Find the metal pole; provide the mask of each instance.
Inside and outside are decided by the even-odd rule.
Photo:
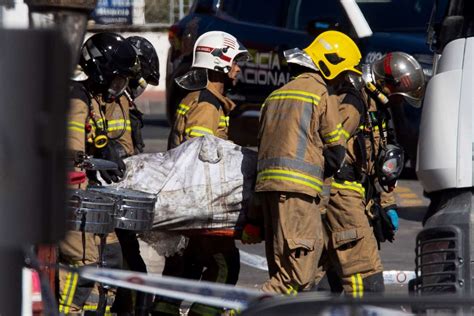
[[[170,24],[174,24],[175,20],[175,5],[174,1],[176,0],[170,0],[170,16],[169,18]]]
[[[184,2],[183,0],[179,0],[179,19],[181,20],[184,16]]]

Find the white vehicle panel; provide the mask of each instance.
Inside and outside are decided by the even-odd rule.
[[[473,177],[473,152],[472,145],[474,137],[473,125],[474,115],[472,108],[474,104],[474,38],[460,39],[453,41],[446,46],[439,61],[435,76],[430,80],[426,91],[420,129],[420,134],[418,147],[417,174],[424,188],[428,192],[454,188],[472,187]]]
[[[456,187],[457,142],[460,88],[462,75],[462,70],[455,70],[439,74],[432,78],[428,85],[425,97],[420,127],[420,131],[417,158],[417,174],[425,190],[428,192],[439,190],[446,186],[451,187]]]
[[[459,115],[458,137],[457,166],[457,187],[471,187],[473,184],[472,180],[473,176],[472,174],[473,170],[472,166],[473,162],[472,157],[472,145],[474,137],[473,130],[473,116],[474,96],[474,82],[473,78],[474,74],[474,38],[467,38],[466,43],[464,57],[460,102]]]

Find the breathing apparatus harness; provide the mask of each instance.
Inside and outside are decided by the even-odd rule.
[[[88,107],[89,111],[88,115],[94,126],[95,130],[95,134],[92,143],[96,149],[102,149],[106,147],[111,140],[118,140],[125,134],[126,130],[126,116],[124,108],[119,98],[116,103],[119,107],[121,111],[124,124],[118,135],[113,137],[109,136],[108,131],[108,122],[104,114],[106,109],[101,109],[107,106],[101,102],[97,97],[92,95],[86,91],[89,98]],[[99,113],[98,113],[103,124],[99,124],[96,118],[96,114],[93,108],[92,103],[92,98],[96,101],[99,106]]]
[[[388,121],[390,115],[384,106],[383,110],[372,111],[366,110],[366,126],[365,131],[369,135],[371,147],[370,159],[374,170],[374,174],[370,174],[370,170],[364,185],[366,192],[366,212],[370,220],[380,250],[380,243],[387,241],[393,242],[395,234],[395,228],[385,210],[381,205],[380,194],[384,192],[391,192],[395,186],[402,169],[403,163],[403,151],[399,146],[392,144],[388,144],[388,140],[387,130],[384,125],[384,121]],[[377,102],[384,104],[388,103],[387,97],[382,93],[372,84],[366,86],[368,91],[366,107],[370,104],[371,97],[375,97]],[[374,132],[374,128],[378,128],[380,137],[377,149]]]

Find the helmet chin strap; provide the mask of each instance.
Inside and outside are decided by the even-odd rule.
[[[224,67],[215,66],[214,69],[215,71],[222,72],[226,74],[228,74],[230,72],[231,68],[231,67],[228,66]]]

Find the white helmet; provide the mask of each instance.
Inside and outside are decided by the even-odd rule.
[[[225,32],[219,31],[211,31],[205,33],[198,38],[195,44],[193,52],[194,51],[192,67],[203,68],[228,73],[232,66],[233,62],[244,62],[249,60],[249,54],[246,48],[233,36]]]

